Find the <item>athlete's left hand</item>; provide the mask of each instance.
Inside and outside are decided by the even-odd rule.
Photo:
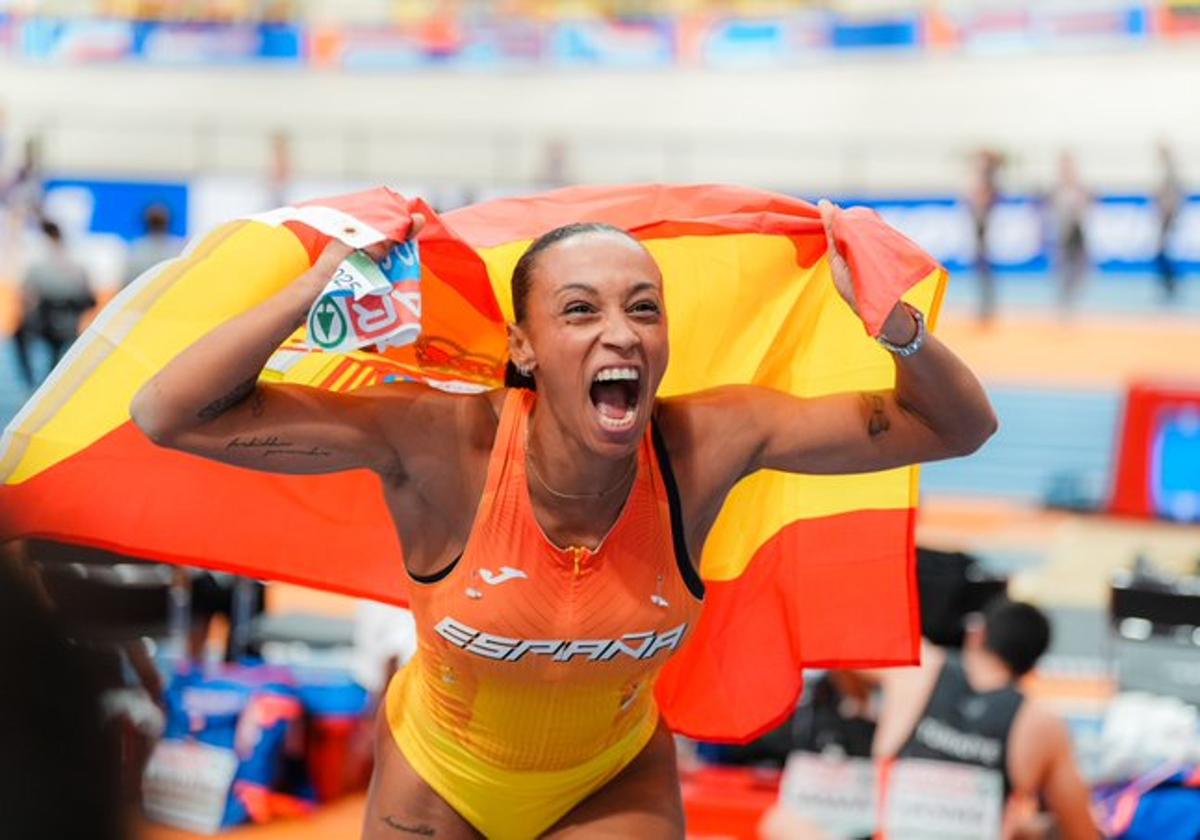
[[[834,222],[841,209],[826,199],[821,199],[818,204],[827,243],[827,253],[833,281],[838,292],[856,314],[861,317],[857,304],[852,274],[849,264],[840,250],[833,233]],[[917,327],[908,311],[897,303],[887,318],[880,333],[897,344],[907,344],[915,334]]]
[[[818,206],[826,238],[828,259],[835,287],[856,315],[860,314],[857,305],[851,270],[834,237],[833,227],[836,216],[842,210],[827,199],[820,199]]]

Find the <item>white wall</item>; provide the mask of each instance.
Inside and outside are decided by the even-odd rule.
[[[151,69],[133,66],[71,68],[0,63],[0,104],[16,132],[38,131],[45,137],[48,168],[90,173],[179,175],[265,172],[272,130],[290,132],[297,176],[517,186],[540,177],[546,143],[559,136],[569,143],[568,174],[572,180],[722,180],[816,191],[943,191],[961,186],[967,152],[981,142],[1000,147],[1015,158],[1008,178],[1018,188],[1047,182],[1060,147],[1077,148],[1087,180],[1105,189],[1144,188],[1155,178],[1152,145],[1161,136],[1178,146],[1186,175],[1200,176],[1200,48],[1162,46],[1095,55],[853,58],[789,72],[536,73],[509,75],[430,73],[348,75],[277,69]]]

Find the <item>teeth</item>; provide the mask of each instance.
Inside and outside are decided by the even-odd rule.
[[[635,382],[639,380],[639,374],[636,368],[624,367],[626,368],[607,368],[603,369],[596,374],[594,381],[598,382],[607,381],[633,381]]]
[[[615,430],[621,430],[632,426],[636,419],[636,411],[629,410],[622,418],[613,418],[603,415],[599,415],[599,420],[602,426]]]

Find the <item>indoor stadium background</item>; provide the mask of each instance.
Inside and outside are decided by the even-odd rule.
[[[1200,111],[1200,3],[1183,0],[830,0],[826,2],[596,2],[365,0],[138,2],[0,0],[0,198],[4,211],[0,286],[0,420],[7,424],[32,393],[19,375],[11,334],[19,321],[21,268],[42,245],[21,206],[34,193],[86,268],[101,302],[120,286],[130,244],[143,235],[147,207],[166,207],[174,236],[192,238],[226,220],[306,198],[385,184],[441,209],[577,183],[728,182],[874,208],[945,264],[953,275],[938,332],[985,381],[1002,423],[998,434],[974,457],[924,467],[917,542],[926,549],[970,554],[979,579],[1008,578],[1008,592],[1049,609],[1056,639],[1029,686],[1068,716],[1082,767],[1097,782],[1174,761],[1200,763],[1195,704],[1200,702]],[[271,584],[258,645],[285,660],[345,667],[357,609],[350,599]],[[730,775],[684,787],[698,838],[705,824],[750,826],[775,791],[758,776]],[[1078,287],[1066,293],[1054,207],[1064,155],[1070,154],[1088,198],[1083,220],[1088,268]],[[355,828],[363,797],[354,790],[301,817],[243,830],[247,838],[343,836]],[[1135,707],[1185,721],[1172,737],[1113,718],[1115,698],[1132,690],[1185,703]],[[999,195],[979,254],[969,197],[983,156],[996,160]],[[1167,177],[1182,185],[1183,200],[1169,228],[1160,221],[1161,190]],[[995,312],[980,311],[980,260],[995,277]],[[148,820],[139,824],[146,839],[185,836]],[[40,377],[50,365],[45,347],[33,356]],[[61,550],[44,564],[76,562]],[[1164,263],[1176,287],[1163,286]]]

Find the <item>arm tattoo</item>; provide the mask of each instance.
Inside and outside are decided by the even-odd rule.
[[[328,457],[332,455],[332,451],[317,446],[305,447],[299,447],[291,441],[282,438],[276,435],[269,435],[264,437],[253,436],[249,437],[236,436],[229,440],[225,448],[229,450],[234,449],[245,449],[262,450],[264,457],[268,457],[282,455],[316,457]]]
[[[863,400],[868,412],[867,429],[869,436],[874,438],[890,430],[890,421],[885,412],[885,401],[879,394],[863,394]]]
[[[215,419],[242,401],[256,390],[257,376],[253,376],[238,385],[228,393],[205,406],[198,412],[197,417],[202,421],[207,422]]]
[[[382,821],[390,828],[400,832],[426,837],[431,837],[436,835],[436,830],[432,827],[424,823],[414,824],[407,824],[399,821],[389,815],[384,817]]]

